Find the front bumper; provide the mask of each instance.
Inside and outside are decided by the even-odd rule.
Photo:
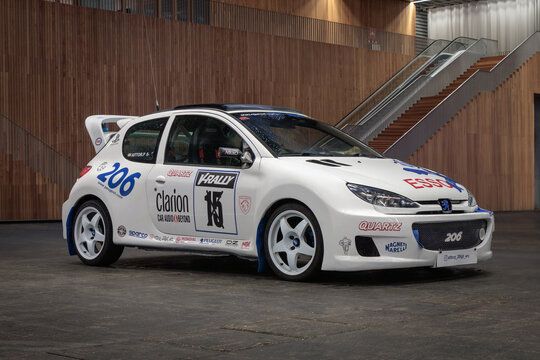
[[[440,250],[427,250],[419,240],[418,232],[413,231],[413,224],[438,224],[475,221],[484,220],[486,227],[477,243],[462,247],[463,252],[472,253],[480,262],[492,258],[491,244],[494,228],[494,217],[492,213],[484,210],[479,210],[472,213],[424,215],[391,215],[383,214],[377,211],[367,211],[356,213],[339,213],[333,220],[334,225],[331,230],[323,233],[325,252],[322,270],[348,271],[441,266],[437,261]],[[452,249],[443,246],[442,255],[458,248],[459,241],[457,236],[450,232],[451,239],[446,241],[454,241]],[[366,248],[356,246],[364,242],[372,244]],[[449,226],[450,231],[454,231],[456,226]],[[361,236],[360,243],[356,240]],[[444,244],[445,238],[440,240]]]

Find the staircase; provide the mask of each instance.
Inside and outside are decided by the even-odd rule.
[[[404,134],[416,124],[434,108],[439,104],[478,70],[484,70],[489,71],[505,57],[503,56],[492,56],[482,58],[461,75],[453,82],[436,95],[428,97],[424,97],[419,100],[411,107],[404,112],[397,120],[392,123],[368,144],[379,152],[384,152]]]
[[[81,169],[69,159],[35,136],[5,116],[0,113],[0,221],[21,220],[48,220],[61,218],[61,205],[67,196]]]

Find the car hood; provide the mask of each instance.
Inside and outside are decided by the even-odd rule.
[[[344,181],[379,188],[405,196],[414,201],[431,201],[440,199],[463,200],[468,200],[467,191],[464,186],[449,178],[439,173],[394,159],[382,158],[352,157],[280,157],[280,159],[289,164],[296,170],[311,174],[317,179],[329,176],[336,177]]]

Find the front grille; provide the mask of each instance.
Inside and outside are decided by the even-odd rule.
[[[439,205],[439,201],[437,200],[429,200],[425,201],[418,201],[416,202],[422,205]],[[454,205],[465,203],[468,200],[451,200],[451,203]]]
[[[432,250],[452,250],[473,248],[482,242],[486,232],[487,224],[487,220],[475,220],[471,221],[446,222],[440,223],[414,223],[412,227],[417,240],[425,249]]]

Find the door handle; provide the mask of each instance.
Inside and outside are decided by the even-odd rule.
[[[155,181],[157,182],[155,183],[161,184],[165,184],[165,177],[163,176],[158,176],[159,177],[156,177]]]

